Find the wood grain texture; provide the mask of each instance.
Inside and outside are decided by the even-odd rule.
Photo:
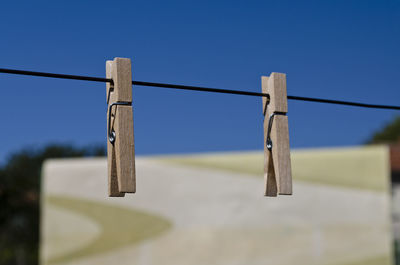
[[[261,77],[262,85],[262,93],[268,93],[267,90],[268,92],[267,86],[268,88],[268,81],[269,77],[267,76],[263,76]],[[262,110],[264,114],[265,106],[266,108],[267,99],[266,97],[262,97]]]
[[[126,58],[115,58],[113,62],[112,73],[112,78],[114,82],[114,87],[115,101],[120,102],[132,102],[132,79],[131,60]]]
[[[122,197],[126,193],[133,193],[136,191],[135,170],[135,165],[133,119],[133,111],[131,106],[117,105],[113,107],[111,114],[110,126],[115,131],[116,139],[113,145],[108,139],[108,130],[107,133],[108,177],[109,189],[109,197]],[[113,79],[114,84],[107,83],[107,98],[108,106],[115,102],[132,102],[131,64],[129,59],[121,58],[116,58],[112,61],[106,61],[106,76]],[[108,112],[107,110],[107,124],[108,122]]]
[[[290,151],[289,144],[288,121],[288,117],[286,116],[278,115],[274,117],[273,125],[271,132],[271,138],[273,143],[272,154],[272,158],[274,162],[274,168],[276,177],[278,180],[278,193],[281,195],[292,195],[292,181],[291,168]]]
[[[108,82],[106,82],[106,101],[107,105],[110,101],[111,100],[111,96],[113,96],[110,92],[114,90],[114,85]],[[114,61],[108,60],[106,62],[106,78],[111,79],[113,78],[112,74],[113,62]],[[114,101],[115,101],[114,97],[113,100]]]
[[[273,122],[270,136],[273,144],[272,151],[268,150],[266,143],[268,131],[269,117],[275,112],[280,112],[287,113],[286,75],[279,73],[272,73],[270,77],[264,76],[262,78],[262,92],[270,94],[270,102],[266,110],[264,120],[264,166],[265,196],[289,195],[292,194],[292,181],[291,168],[288,123],[288,116],[276,115],[275,114]],[[266,100],[263,96],[263,114],[265,109]]]
[[[262,97],[263,109],[263,114],[266,107],[267,107],[264,118],[264,142],[263,140],[264,148],[264,186],[265,184],[264,195],[267,196],[274,197],[278,195],[278,184],[275,173],[273,157],[271,152],[267,148],[266,144],[268,128],[269,117],[271,113],[270,105],[266,106],[267,101],[265,97]],[[262,93],[268,93],[269,77],[263,75],[262,80]]]
[[[107,157],[108,179],[108,193],[109,197],[124,197],[124,192],[119,192],[118,185],[117,173],[116,162],[116,156],[114,147],[108,139],[108,129],[107,132]],[[110,89],[113,90],[113,86],[109,83],[106,83],[106,91],[107,103],[111,102],[115,102],[114,93],[110,93]],[[113,61],[106,61],[106,78],[112,78],[112,69]],[[115,114],[115,108],[113,111],[113,115],[110,126],[113,127]],[[109,119],[108,115],[109,115],[107,110],[107,130],[109,127],[108,123]]]
[[[116,135],[116,140],[114,144],[116,155],[116,166],[117,170],[118,184],[119,192],[131,193],[135,193],[136,189],[135,176],[135,164],[134,149],[133,126],[133,112],[131,106],[120,106],[116,106],[116,114],[114,126],[115,131]]]
[[[286,74],[273,72],[268,80],[267,91],[265,92],[269,93],[270,97],[270,103],[268,107],[271,110],[275,112],[282,112],[287,113],[288,110],[287,105],[287,97],[286,78]]]

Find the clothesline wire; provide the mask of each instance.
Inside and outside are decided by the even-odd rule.
[[[160,83],[141,81],[132,81],[132,85],[139,86],[154,87],[175,89],[219,93],[252,96],[265,97],[269,98],[269,94],[265,93],[239,90],[204,87],[183,85]],[[44,77],[53,78],[77,80],[99,82],[106,82],[113,83],[112,79],[97,77],[78,75],[73,75],[52,73],[21,70],[2,68],[0,68],[0,73],[23,75]],[[292,100],[312,102],[321,103],[343,105],[367,108],[396,110],[400,110],[400,106],[390,105],[385,105],[365,103],[346,101],[327,99],[307,97],[287,95],[287,99]]]

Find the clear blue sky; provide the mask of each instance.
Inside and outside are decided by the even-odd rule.
[[[209,86],[254,91],[260,91],[260,77],[274,71],[287,73],[288,94],[386,104],[400,104],[400,1],[345,1],[79,1],[3,1],[0,11],[0,67],[97,76],[105,76],[105,60],[117,57],[132,58],[134,80]],[[152,154],[239,150],[261,150],[263,146],[263,130],[261,98],[169,90],[154,88],[133,87],[136,154]],[[0,161],[4,161],[8,154],[26,146],[40,147],[51,141],[81,145],[106,142],[106,117],[105,84],[100,83],[5,75],[0,73],[2,123]],[[292,148],[359,145],[370,136],[372,132],[392,119],[399,112],[374,110],[289,101],[289,123]]]

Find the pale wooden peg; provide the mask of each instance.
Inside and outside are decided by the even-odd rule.
[[[107,118],[107,141],[108,169],[109,197],[123,197],[125,193],[134,193],[136,190],[134,145],[133,120],[132,99],[132,80],[131,63],[130,59],[122,58],[116,58],[112,61],[106,61],[106,77],[113,79],[113,84],[107,83],[107,101],[108,105]],[[110,142],[110,132],[113,132],[112,137],[114,141]]]
[[[265,191],[265,196],[290,195],[292,194],[292,181],[288,125],[287,108],[286,75],[281,73],[272,73],[269,77],[265,76],[262,77],[262,92],[270,95],[269,102],[263,96],[264,129],[264,169]],[[271,123],[270,134],[270,139],[272,143],[272,147],[270,150],[267,146],[267,140],[270,123]]]

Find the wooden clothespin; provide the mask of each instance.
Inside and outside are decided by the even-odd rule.
[[[292,182],[289,137],[287,110],[287,102],[286,75],[282,73],[273,73],[268,77],[262,75],[262,92],[270,95],[269,100],[265,97],[263,97],[264,131],[264,157],[265,155],[264,166],[265,196],[292,195]]]
[[[114,83],[107,83],[107,103],[108,107],[107,116],[107,139],[108,173],[108,183],[109,197],[122,197],[127,193],[135,193],[136,189],[134,144],[133,123],[132,94],[132,78],[131,63],[130,59],[124,58],[116,58],[112,61],[106,61],[106,77],[112,79]]]

